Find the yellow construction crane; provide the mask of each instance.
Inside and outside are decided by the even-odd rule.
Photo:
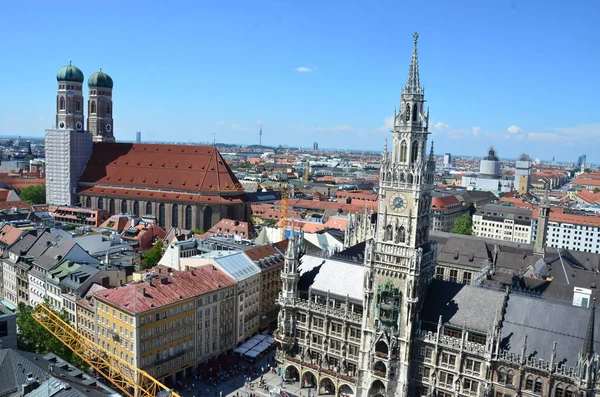
[[[310,164],[309,159],[307,156],[306,163],[304,179],[306,184],[308,184],[309,180]]]
[[[285,222],[289,214],[289,199],[293,197],[296,193],[308,193],[312,195],[319,192],[315,190],[297,188],[292,185],[291,186],[286,183],[282,183],[279,187],[272,187],[273,190],[281,192],[280,213],[280,219],[283,220],[284,224],[281,225],[280,230],[280,234],[281,240],[285,240]]]
[[[39,303],[32,312],[33,318],[95,370],[109,381],[126,395],[130,397],[180,397],[180,396],[142,370],[124,360],[80,334],[50,309]]]

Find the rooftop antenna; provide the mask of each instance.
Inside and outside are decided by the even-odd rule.
[[[213,146],[216,146],[216,133],[213,132]]]
[[[259,132],[259,146],[263,147],[262,146],[262,122],[260,123]]]

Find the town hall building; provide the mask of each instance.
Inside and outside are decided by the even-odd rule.
[[[521,291],[516,284],[531,279],[539,285],[552,282],[548,277],[547,251],[539,238],[523,271],[506,274],[493,280],[492,273],[501,271],[493,266],[477,270],[473,258],[462,255],[460,249],[443,254],[448,266],[459,265],[475,272],[469,277],[448,281],[434,269],[439,265],[437,240],[429,236],[434,169],[433,144],[427,156],[429,114],[424,105],[424,92],[419,79],[416,33],[408,79],[403,89],[399,114],[395,114],[391,153],[385,148],[381,162],[378,212],[375,224],[366,240],[331,257],[305,253],[302,234],[292,234],[286,251],[279,301],[280,311],[275,336],[278,346],[276,357],[282,367],[284,376],[319,395],[370,397],[444,397],[477,396],[495,397],[538,396],[551,397],[600,396],[600,380],[598,376],[598,356],[600,324],[597,320],[595,300],[583,299],[567,302]],[[492,255],[502,261],[506,254],[499,247]],[[544,220],[551,208],[544,201]],[[456,247],[465,246],[463,240],[452,242]]]

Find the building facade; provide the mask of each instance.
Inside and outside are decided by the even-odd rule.
[[[531,227],[533,211],[527,208],[514,207],[504,205],[487,204],[477,209],[473,216],[472,232],[474,236],[517,242],[528,244],[532,241]]]
[[[469,214],[470,208],[463,200],[459,200],[459,196],[452,194],[448,194],[437,192],[433,192],[431,206],[431,223],[430,230],[439,231],[450,231],[454,226],[456,220],[464,214]]]

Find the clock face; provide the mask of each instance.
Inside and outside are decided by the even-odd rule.
[[[112,127],[111,126],[110,124],[106,124],[106,128],[105,126],[107,132],[110,132]]]
[[[82,124],[81,122],[77,122],[76,127],[77,130],[81,130],[82,128]]]
[[[391,206],[394,210],[399,211],[403,211],[407,206],[407,202],[406,197],[401,194],[395,194],[391,196],[390,201]]]
[[[59,125],[59,126],[62,130],[65,126],[64,122],[60,122]]]

